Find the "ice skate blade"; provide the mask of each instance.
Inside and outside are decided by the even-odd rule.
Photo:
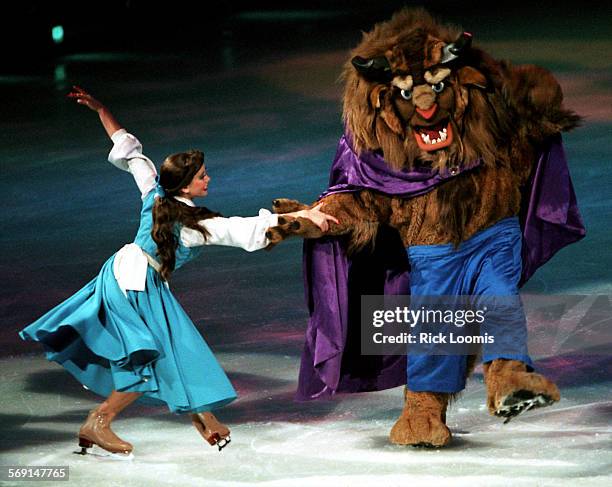
[[[508,423],[515,417],[524,412],[541,407],[549,406],[555,402],[551,397],[543,394],[534,394],[533,392],[525,390],[520,390],[512,393],[502,399],[501,404],[495,413],[496,416],[506,418],[504,424]]]
[[[232,437],[228,436],[227,437],[219,439],[216,443],[216,444],[218,447],[218,451],[221,451],[231,443],[231,438]]]
[[[450,441],[446,443],[442,444],[434,444],[430,442],[424,441],[419,442],[415,443],[402,443],[391,441],[389,442],[393,445],[396,445],[402,447],[411,447],[417,449],[440,449],[446,447],[450,442]]]
[[[423,442],[415,444],[411,444],[410,446],[417,449],[440,449],[447,445],[435,445],[431,443]]]
[[[87,447],[81,446],[81,451],[73,451],[74,455],[75,454],[86,456],[90,456],[96,458],[103,459],[108,459],[122,461],[131,461],[135,458],[133,452],[125,453],[116,453],[110,452],[94,444],[92,447]]]

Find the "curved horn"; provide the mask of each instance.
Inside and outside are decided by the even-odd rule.
[[[392,79],[392,74],[390,64],[385,56],[380,56],[368,59],[363,58],[359,56],[355,56],[351,61],[352,64],[359,73],[367,79],[374,81],[387,82]]]
[[[446,45],[443,49],[442,60],[441,58],[440,64],[444,64],[452,61],[456,59],[465,51],[470,48],[472,40],[472,34],[467,32],[463,32],[457,39],[456,41],[450,44]]]

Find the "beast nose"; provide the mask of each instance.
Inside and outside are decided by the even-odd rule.
[[[435,102],[431,107],[425,110],[417,107],[416,110],[425,120],[427,120],[431,119],[434,115],[437,109],[437,105]]]

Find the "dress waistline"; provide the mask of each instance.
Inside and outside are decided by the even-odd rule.
[[[142,252],[146,258],[148,263],[155,271],[159,273],[161,268],[161,264],[153,257],[149,254],[143,250],[142,251]]]

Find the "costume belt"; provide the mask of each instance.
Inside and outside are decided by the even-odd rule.
[[[142,251],[142,252],[146,258],[149,266],[151,266],[155,271],[159,273],[161,268],[161,264],[154,258],[149,254],[143,250]]]

